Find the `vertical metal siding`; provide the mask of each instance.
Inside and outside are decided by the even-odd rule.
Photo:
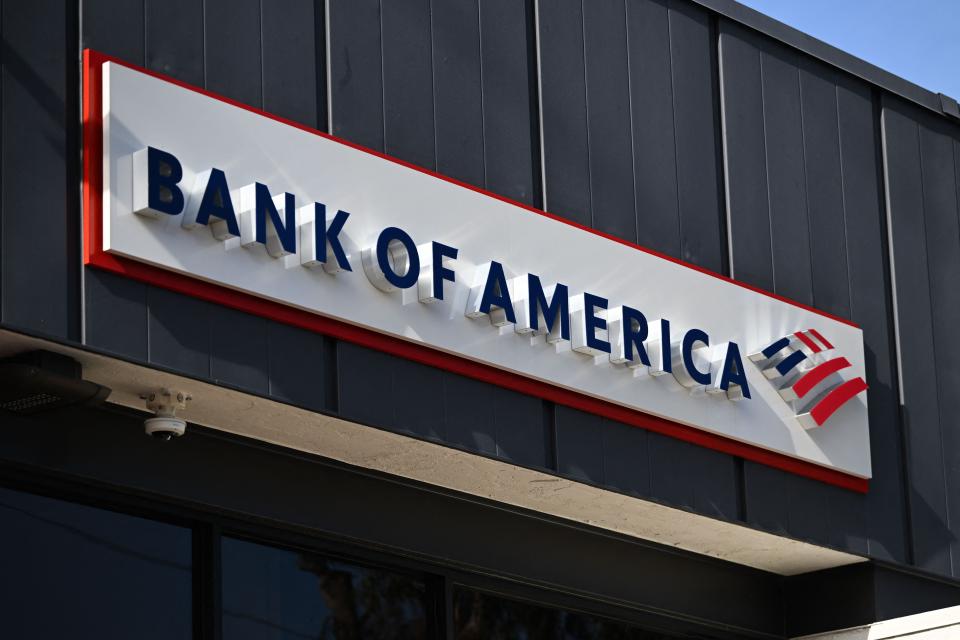
[[[144,0],[144,57],[145,67],[198,86],[205,86],[204,15],[204,0]]]
[[[848,268],[851,317],[863,330],[866,349],[872,462],[874,473],[866,499],[869,533],[869,551],[874,557],[904,562],[908,557],[905,515],[905,501],[902,469],[903,457],[895,361],[891,294],[887,253],[885,210],[882,196],[879,127],[871,88],[859,81],[837,73],[837,98],[847,263]],[[815,271],[815,298],[820,290],[817,284],[821,281]]]
[[[480,0],[480,36],[483,119],[484,186],[494,192],[530,205],[542,206],[542,192],[537,82],[537,60],[533,2],[529,0]]]
[[[956,405],[960,362],[953,334],[958,320],[956,285],[960,256],[960,236],[957,229],[957,187],[953,147],[958,128],[941,123],[896,99],[883,96],[884,159],[896,295],[902,393],[914,558],[918,566],[942,573],[958,575],[957,512],[951,513],[951,504],[957,506],[957,452],[948,448],[957,441]]]
[[[77,163],[77,101],[73,59],[65,51],[76,46],[76,16],[64,3],[50,0],[25,3],[4,2],[0,19],[3,41],[0,93],[2,100],[2,180],[0,184],[0,205],[4,211],[0,246],[0,315],[4,323],[60,338],[78,339],[79,266],[78,261],[79,208]]]
[[[317,73],[318,47],[323,48],[323,33],[315,33],[318,22],[313,1],[286,3],[282,12],[269,3],[225,4],[216,0],[179,0],[175,3],[89,1],[83,3],[83,44],[237,99],[313,126],[325,125],[326,117],[323,75]],[[325,358],[332,357],[322,337],[88,268],[84,273],[86,342],[91,345],[188,374],[317,409],[328,408]]]
[[[482,67],[480,35],[481,31],[478,1],[451,2],[447,0],[434,0],[431,4],[431,34],[434,108],[436,117],[436,170],[441,173],[475,185],[485,185]]]
[[[210,90],[247,104],[259,107],[263,105],[261,80],[263,73],[261,62],[262,57],[260,0],[206,0],[203,5],[203,62],[205,86]]]
[[[553,0],[539,2],[543,108],[544,170],[548,209],[627,240],[646,238],[656,241],[653,247],[713,269],[721,270],[725,251],[722,241],[723,220],[716,168],[718,138],[714,133],[715,98],[713,94],[708,13],[684,3],[612,0],[584,3]],[[734,519],[738,512],[735,458],[654,434],[636,438],[636,471],[629,478],[621,466],[615,482],[620,490],[643,493],[670,503]],[[618,427],[606,424],[599,429],[581,414],[560,408],[557,413],[557,448],[560,473],[602,484],[611,484],[605,477],[606,459],[617,465],[621,453],[605,447],[599,434]],[[662,93],[655,93],[639,82],[653,77]],[[649,52],[644,36],[655,37]],[[652,176],[643,171],[657,167]]]
[[[364,0],[289,3],[138,2],[84,1],[82,43],[319,128],[327,124],[327,51],[333,133],[664,252],[852,319],[864,328],[875,478],[864,497],[748,462],[703,449],[558,407],[554,435],[553,410],[539,400],[171,294],[95,271],[85,272],[86,339],[91,345],[315,408],[337,408],[345,416],[542,468],[556,458],[560,473],[720,517],[744,516],[751,525],[879,557],[960,577],[957,518],[960,513],[959,428],[950,420],[960,377],[960,352],[949,335],[960,314],[952,288],[960,272],[960,143],[955,129],[883,93],[883,167],[880,163],[879,90],[685,0],[538,0],[418,0],[410,5]],[[78,281],[63,247],[77,231],[60,232],[48,260],[39,265],[22,240],[61,228],[72,196],[43,186],[62,182],[74,105],[65,105],[70,54],[52,53],[48,42],[66,38],[62,6],[32,5],[0,20],[6,43],[3,61],[3,268],[0,284],[4,321],[67,337],[75,320],[68,300]],[[884,188],[889,203],[894,279],[889,274]],[[894,290],[901,350],[897,378],[892,315]],[[37,268],[27,280],[17,268],[26,260]],[[437,403],[435,412],[417,411],[423,401]]]
[[[260,9],[262,84],[263,108],[270,112],[323,131],[327,129],[326,44],[323,3],[312,0],[285,0],[281,2],[260,1]],[[249,46],[255,46],[252,40]]]
[[[872,99],[868,86],[736,24],[721,19],[719,41],[728,206],[732,233],[732,270],[735,277],[848,318],[864,326],[873,446],[876,456],[875,480],[866,499],[748,462],[743,465],[747,522],[769,529],[886,558],[905,559],[906,553],[902,522],[904,498],[899,470],[899,427],[891,362],[890,292],[887,286],[883,236],[883,212],[879,198],[877,147]]]

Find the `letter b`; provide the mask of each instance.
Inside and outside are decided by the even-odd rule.
[[[133,157],[133,211],[140,215],[157,218],[167,215],[179,215],[184,209],[184,194],[178,186],[183,177],[182,167],[178,159],[170,153],[151,147],[147,147],[136,152]]]

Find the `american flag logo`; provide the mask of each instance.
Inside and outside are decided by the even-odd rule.
[[[814,328],[781,337],[762,350],[749,356],[751,360],[778,391],[783,400],[791,406],[798,420],[805,429],[813,429],[821,426],[841,407],[867,388],[866,382],[860,377],[845,379],[840,372],[852,366],[848,360],[837,352],[834,346]]]

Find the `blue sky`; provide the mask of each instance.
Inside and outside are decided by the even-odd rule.
[[[744,4],[930,90],[960,99],[960,0],[738,0]]]

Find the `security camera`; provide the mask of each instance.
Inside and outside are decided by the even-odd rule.
[[[157,391],[140,396],[146,401],[146,408],[155,413],[154,417],[149,418],[144,421],[144,428],[147,435],[160,440],[168,441],[181,436],[185,433],[186,421],[175,416],[178,410],[185,410],[188,402],[192,399],[191,395],[183,391],[162,388]]]
[[[187,422],[182,419],[174,417],[159,416],[144,420],[144,426],[146,434],[160,440],[168,441],[176,437],[182,436],[185,432]]]

